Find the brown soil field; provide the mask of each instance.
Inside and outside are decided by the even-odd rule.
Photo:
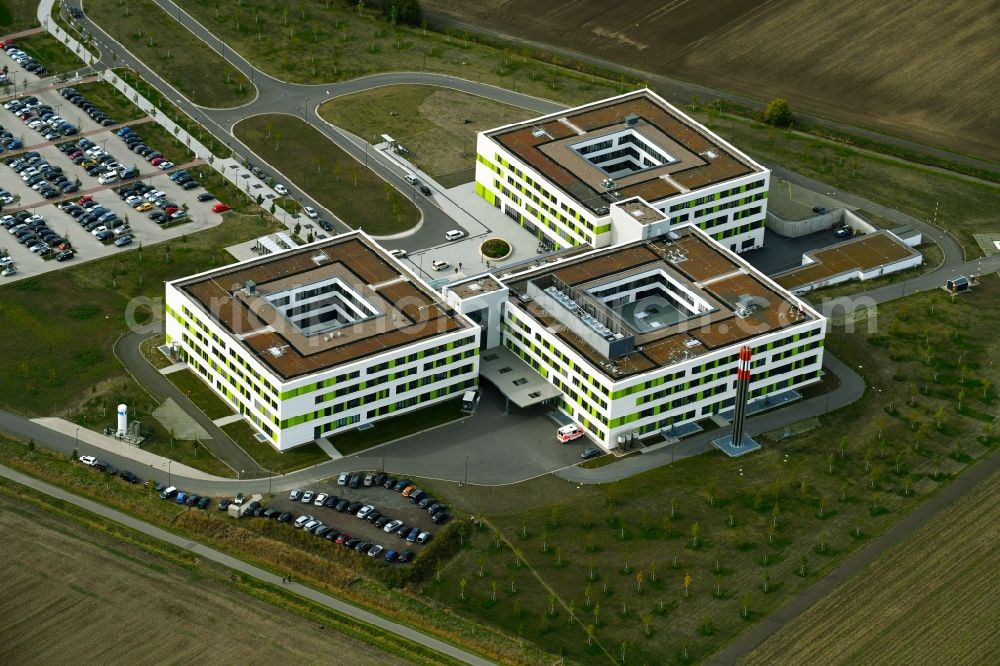
[[[1000,582],[1000,472],[980,483],[978,487],[856,576],[769,638],[742,662],[747,665],[792,664],[982,664],[994,662],[1000,651],[1000,606],[996,602]]]
[[[453,0],[424,0],[425,9],[493,30],[574,50],[643,70],[737,92],[763,100],[785,96],[796,109],[994,159],[1000,158],[1000,110],[993,100],[993,84],[1000,76],[1000,5],[997,1],[953,3],[895,0],[876,3],[854,0],[832,3],[821,0],[722,0],[710,3],[640,0],[615,5],[612,12],[605,0],[580,0],[542,5],[532,0],[484,0],[475,4]]]
[[[222,568],[205,562],[190,570],[134,546],[5,495],[0,498],[0,529],[4,540],[0,561],[5,574],[4,594],[0,596],[0,625],[4,638],[0,643],[0,664],[48,664],[195,663],[229,664],[330,663],[334,653],[338,663],[403,664],[402,660],[324,626],[258,600],[230,587]]]

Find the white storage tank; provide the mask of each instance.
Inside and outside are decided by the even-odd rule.
[[[127,404],[119,404],[117,408],[117,434],[122,437],[126,435],[128,429],[127,408]]]

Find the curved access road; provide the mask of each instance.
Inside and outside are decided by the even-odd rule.
[[[234,470],[244,472],[250,477],[266,477],[271,473],[256,462],[200,409],[174,384],[147,361],[140,349],[141,342],[149,338],[163,333],[163,322],[159,321],[128,332],[119,337],[113,347],[114,354],[137,383],[142,387],[160,404],[170,398],[203,428],[209,434],[211,442],[207,443],[212,453]]]
[[[354,605],[296,582],[284,583],[281,577],[251,564],[198,542],[178,535],[104,505],[74,494],[4,466],[0,465],[0,476],[55,498],[69,503],[131,529],[183,549],[265,583],[282,586],[309,600],[356,620],[378,628],[457,660],[478,666],[488,666],[493,663],[477,655],[440,640],[406,625],[393,621]]]

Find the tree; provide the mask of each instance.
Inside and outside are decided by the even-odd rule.
[[[745,593],[742,598],[741,607],[741,616],[745,618],[749,616],[750,612],[750,608],[751,598],[749,593]]]
[[[684,596],[689,598],[690,594],[690,587],[693,581],[692,577],[686,572],[683,580],[684,592]]]
[[[460,598],[464,601],[466,598],[465,592],[467,584],[467,581],[464,577],[459,580],[460,594]]]
[[[636,572],[635,578],[636,582],[636,586],[637,594],[642,594],[642,584],[644,580],[644,575],[642,570]]]
[[[651,635],[651,629],[652,615],[647,611],[642,614],[640,618],[643,626],[644,635],[649,636]]]
[[[699,523],[696,522],[692,525],[691,530],[692,540],[691,544],[692,548],[697,548],[698,546],[701,529]]]
[[[491,583],[491,601],[496,602],[497,589],[498,585],[497,581],[493,580]]]
[[[762,120],[766,123],[774,126],[785,127],[790,126],[793,120],[793,115],[790,107],[786,99],[782,98],[776,98],[769,102],[763,113]]]

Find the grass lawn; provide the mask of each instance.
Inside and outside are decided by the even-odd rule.
[[[144,450],[169,458],[174,461],[217,476],[234,478],[238,475],[234,470],[217,458],[201,443],[194,441],[174,440],[172,443],[169,437],[160,437],[147,445],[142,446]]]
[[[162,369],[173,365],[173,362],[157,349],[157,347],[165,344],[165,335],[158,335],[147,339],[140,343],[140,350],[146,360],[157,369]]]
[[[85,65],[81,59],[58,40],[47,32],[33,35],[17,40],[18,46],[41,63],[48,71],[50,75],[72,72],[82,69]]]
[[[626,86],[591,75],[593,68],[580,63],[581,72],[566,70],[561,59],[546,63],[531,59],[527,50],[512,52],[478,44],[461,35],[451,36],[415,28],[390,25],[387,20],[374,17],[371,12],[372,3],[365,3],[364,15],[357,13],[357,3],[327,2],[288,6],[279,12],[270,0],[242,0],[238,6],[209,0],[182,0],[178,3],[210,30],[259,68],[280,79],[302,83],[320,83],[349,79],[386,71],[429,71],[477,80],[543,97],[578,103],[625,92]]]
[[[735,461],[713,452],[616,483],[581,487],[547,476],[507,489],[428,483],[463,511],[485,514],[484,529],[473,531],[466,547],[433,579],[423,584],[423,592],[467,617],[519,635],[572,662],[607,663],[608,654],[619,656],[624,641],[628,663],[662,663],[705,658],[899,519],[921,500],[1000,443],[993,430],[999,369],[988,361],[1000,352],[1000,342],[992,332],[1000,323],[996,279],[952,303],[944,293],[928,292],[880,307],[878,332],[835,330],[827,339],[827,348],[864,374],[870,389],[862,401],[821,419],[821,426]],[[594,625],[594,644],[588,646],[587,625]]]
[[[201,125],[196,122],[131,69],[119,68],[114,71],[144,97],[157,107],[167,117],[181,126],[190,134],[204,145],[216,156],[226,158],[233,153],[226,145],[218,140]]]
[[[94,81],[94,82],[72,85],[76,90],[87,97],[90,101],[98,106],[112,118],[122,123],[145,118],[146,114],[134,104],[123,94],[106,81]]]
[[[1000,206],[1000,186],[982,183],[963,176],[947,174],[932,169],[858,151],[842,144],[772,128],[733,116],[721,116],[702,107],[692,113],[710,128],[756,159],[780,165],[827,184],[836,189],[850,192],[925,220],[937,219],[937,223],[955,235],[970,257],[981,256],[981,251],[972,234],[1000,230],[995,212]]]
[[[240,211],[253,210],[254,205],[232,188],[230,202],[235,208],[218,227],[95,261],[83,263],[0,287],[0,316],[8,333],[0,338],[0,376],[19,390],[2,392],[0,405],[32,416],[71,413],[83,403],[108,391],[108,382],[124,377],[123,370],[112,352],[113,342],[127,329],[126,306],[132,298],[150,298],[153,311],[144,307],[135,312],[140,324],[160,316],[163,282],[206,270],[229,260],[219,248],[273,231],[277,226],[261,219],[255,209],[252,216]],[[217,194],[225,197],[228,190],[219,190]]]
[[[37,17],[37,8],[38,4],[36,0],[0,0],[0,31],[4,34],[9,34],[29,29],[38,26]]]
[[[165,128],[154,122],[150,122],[136,127],[135,131],[141,136],[145,143],[162,153],[164,157],[176,165],[180,165],[196,159],[194,153],[183,144],[179,138],[169,133]]]
[[[283,474],[331,460],[316,443],[311,443],[283,452],[276,451],[269,443],[258,441],[254,435],[256,431],[243,420],[221,427],[227,434],[263,468],[277,474]]]
[[[106,426],[114,425],[117,404],[128,404],[130,418],[140,422],[142,430],[148,437],[141,448],[152,453],[164,456],[197,469],[224,477],[233,477],[236,473],[202,445],[192,441],[172,440],[170,433],[151,415],[159,405],[147,392],[122,370],[117,375],[98,384],[67,415],[75,423],[96,432],[102,432]],[[140,470],[132,470],[140,474]]]
[[[365,430],[354,430],[327,438],[339,452],[345,456],[355,454],[387,442],[462,418],[459,408],[461,400],[449,400],[401,416],[389,418],[376,422],[373,428]]]
[[[450,89],[416,85],[401,85],[384,87],[335,98],[323,103],[319,110],[320,115],[331,123],[369,140],[384,133],[389,134],[409,151],[407,158],[428,174],[435,176],[468,171],[475,158],[477,132],[535,116],[527,110]]]
[[[195,374],[193,370],[187,369],[164,375],[212,420],[213,420],[234,414],[234,410],[218,396]]]
[[[170,15],[150,0],[87,0],[87,15],[152,69],[196,104],[212,107],[234,107],[254,99],[255,91],[249,80],[214,50],[181,25]]]
[[[296,117],[282,114],[266,114],[249,118],[238,123],[234,129],[235,135],[277,170],[313,197],[317,202],[330,210],[352,228],[360,228],[375,236],[394,234],[413,227],[419,219],[419,211],[389,184],[339,148],[322,133]]]

